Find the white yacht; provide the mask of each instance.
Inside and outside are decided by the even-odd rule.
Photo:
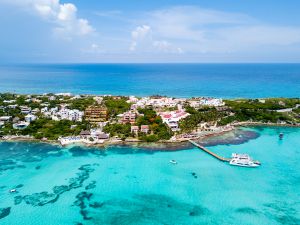
[[[232,156],[232,158],[229,163],[231,165],[245,167],[256,167],[260,166],[260,163],[257,161],[253,161],[248,154],[241,154],[233,153]]]

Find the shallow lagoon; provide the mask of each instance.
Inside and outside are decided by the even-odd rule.
[[[232,144],[222,141],[218,142],[214,139],[211,143],[224,143],[208,147],[223,156],[229,157],[232,152],[248,153],[256,159],[262,162],[262,167],[254,169],[234,167],[218,161],[205,153],[195,148],[188,148],[184,151],[152,151],[126,146],[120,147],[116,146],[101,150],[76,147],[63,148],[51,145],[32,143],[0,143],[0,224],[6,225],[22,224],[26,225],[69,224],[252,224],[300,224],[300,129],[296,128],[247,128],[248,131],[256,131],[259,135],[245,143],[236,142]],[[282,131],[285,135],[282,141],[278,140],[278,135]],[[170,158],[178,161],[177,166],[169,163]],[[17,188],[18,193],[8,193],[11,188]]]

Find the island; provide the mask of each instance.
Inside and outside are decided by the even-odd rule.
[[[234,129],[238,126],[261,125],[286,126],[300,126],[300,98],[233,99],[226,99],[207,97],[179,98],[155,95],[146,97],[128,96],[94,95],[75,95],[68,93],[24,94],[3,93],[0,96],[0,139],[5,140],[28,140],[58,143],[62,145],[81,143],[88,145],[100,145],[124,142],[128,143],[141,142],[156,142],[173,143],[202,138],[213,135],[218,135]]]

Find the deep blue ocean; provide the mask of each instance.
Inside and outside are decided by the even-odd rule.
[[[130,95],[145,96],[158,94],[178,97],[207,96],[229,98],[234,98],[245,97],[250,98],[273,97],[300,97],[300,64],[48,64],[46,65],[41,64],[37,65],[10,65],[0,66],[0,92],[33,93],[66,92],[86,94],[97,94]]]

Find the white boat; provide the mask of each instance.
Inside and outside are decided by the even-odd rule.
[[[234,166],[249,167],[256,167],[260,166],[260,163],[257,161],[253,161],[248,154],[240,154],[234,153],[232,154],[232,158],[229,163],[229,164]]]
[[[172,164],[177,164],[177,161],[173,160],[168,161]]]
[[[12,193],[16,193],[18,191],[16,189],[12,189],[8,192]]]

